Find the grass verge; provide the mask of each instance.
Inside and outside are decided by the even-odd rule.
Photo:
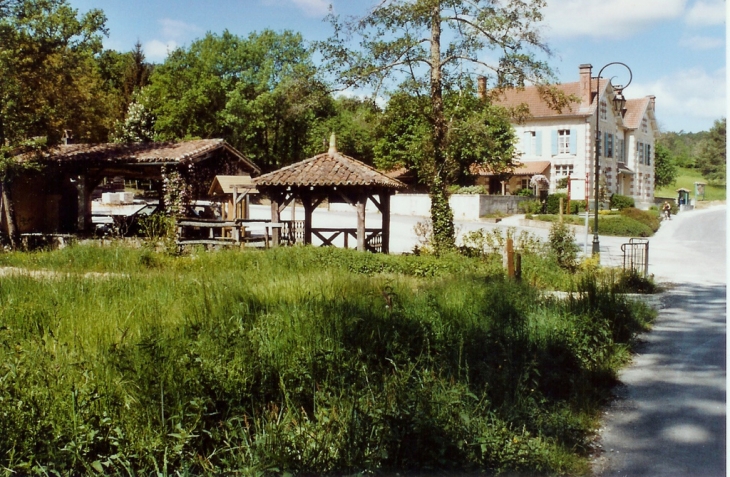
[[[174,258],[142,250],[78,246],[62,251],[2,256],[5,263],[46,265],[57,271],[125,271],[103,279],[51,274],[48,278],[4,277],[0,294],[0,465],[7,473],[112,474],[335,474],[400,470],[577,475],[589,473],[587,457],[597,411],[607,398],[619,367],[627,361],[635,335],[648,326],[653,312],[617,294],[614,280],[586,275],[567,300],[552,299],[527,283],[508,282],[493,261],[459,257],[387,257],[336,249],[292,248],[267,251],[200,253]]]

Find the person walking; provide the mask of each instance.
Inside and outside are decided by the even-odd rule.
[[[665,219],[670,220],[671,220],[671,206],[668,201],[665,201],[662,208],[662,211]]]

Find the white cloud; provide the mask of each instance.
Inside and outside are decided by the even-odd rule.
[[[186,23],[182,21],[167,18],[159,20],[159,22],[162,27],[162,36],[167,39],[182,40],[201,32],[203,31],[195,25]]]
[[[293,5],[309,17],[323,17],[329,13],[330,0],[260,0],[265,5],[276,8],[286,8]]]
[[[691,37],[683,37],[679,42],[679,46],[685,47],[694,50],[706,50],[724,47],[726,42],[723,38],[702,36],[693,36]]]
[[[314,17],[322,17],[328,14],[329,8],[329,4],[327,0],[291,0],[294,4],[304,12],[307,16]]]
[[[662,77],[652,83],[631,84],[630,88],[631,92],[627,88],[627,95],[634,98],[649,95],[656,95],[657,118],[663,129],[670,131],[677,131],[682,130],[695,132],[709,129],[712,125],[714,120],[726,116],[726,72],[725,67],[710,73],[700,68],[693,68]]]
[[[687,0],[552,0],[545,9],[544,14],[548,37],[563,37],[586,36],[598,38],[619,38],[639,32],[657,22],[678,18],[682,16]]]
[[[178,44],[173,40],[165,42],[156,39],[144,43],[143,48],[146,58],[152,62],[161,62],[167,57],[169,53],[177,48]]]
[[[721,25],[725,23],[726,17],[726,4],[725,0],[699,0],[692,5],[685,17],[685,21],[688,25],[701,27],[706,26]]]

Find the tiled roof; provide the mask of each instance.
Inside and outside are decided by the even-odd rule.
[[[511,174],[514,176],[531,176],[539,174],[544,174],[551,166],[551,161],[527,161],[529,162],[520,163],[516,165]],[[476,175],[489,176],[496,175],[488,166],[481,166],[474,163],[470,168],[471,173]]]
[[[378,186],[397,189],[405,187],[403,183],[386,175],[367,165],[350,157],[335,151],[318,155],[314,157],[258,177],[253,182],[258,186],[366,186]]]
[[[114,162],[139,163],[169,163],[194,162],[205,158],[207,154],[220,149],[225,149],[237,156],[251,167],[252,171],[260,172],[260,169],[222,139],[203,139],[178,142],[137,143],[119,144],[114,143],[57,145],[42,153],[41,160],[47,160],[63,162],[92,160]],[[17,157],[21,161],[28,160],[34,157],[29,154],[25,154]]]
[[[640,127],[642,119],[651,100],[650,96],[645,98],[627,100],[626,105],[626,112],[624,116],[624,125],[628,128],[633,129],[637,129]]]
[[[535,86],[529,86],[522,89],[507,89],[493,101],[497,104],[509,108],[517,107],[523,104],[527,104],[531,116],[535,118],[541,118],[572,115],[582,115],[589,116],[595,111],[594,106],[595,100],[589,105],[584,105],[579,102],[574,102],[561,110],[560,112],[551,107],[540,95],[539,89]],[[580,82],[573,82],[555,85],[567,96],[581,97]],[[591,83],[592,93],[595,94],[597,84],[594,77]],[[600,83],[601,92],[605,88],[608,80],[602,79]]]

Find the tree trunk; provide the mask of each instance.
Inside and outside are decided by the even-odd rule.
[[[1,191],[2,209],[4,213],[7,226],[7,233],[10,244],[13,249],[17,248],[19,241],[17,226],[16,227],[14,209],[11,197],[9,191],[9,184],[6,179],[0,185]]]
[[[453,222],[453,212],[449,206],[444,164],[445,160],[444,154],[446,130],[442,92],[442,84],[440,48],[441,26],[441,8],[440,1],[436,0],[432,10],[431,27],[431,77],[430,88],[432,107],[432,137],[433,153],[432,176],[429,181],[429,193],[431,200],[431,217],[433,233],[432,240],[435,252],[439,254],[455,248],[455,234]]]

